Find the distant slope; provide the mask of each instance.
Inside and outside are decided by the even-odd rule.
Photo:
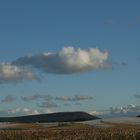
[[[84,112],[59,112],[57,113],[44,114],[36,115],[23,116],[17,117],[4,117],[0,118],[0,122],[17,122],[24,123],[39,122],[64,122],[79,121],[85,121],[90,120],[99,119],[101,118],[96,117]]]
[[[139,117],[140,117],[140,115],[136,116]]]

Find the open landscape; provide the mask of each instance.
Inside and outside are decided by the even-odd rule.
[[[135,125],[121,124],[114,125],[113,127],[105,128],[99,128],[92,126],[84,124],[75,123],[73,124],[60,124],[53,126],[45,127],[41,124],[18,124],[15,126],[5,128],[0,130],[0,139],[3,140],[139,140],[140,138],[140,126]]]
[[[12,123],[8,122],[4,122],[0,123],[0,140],[139,140],[140,138],[140,122],[139,118],[133,117],[126,117],[128,118],[102,119],[92,120],[79,122],[75,121],[71,122],[58,122],[28,123],[16,123],[12,122]]]
[[[0,0],[0,140],[140,140],[140,47],[140,0]]]

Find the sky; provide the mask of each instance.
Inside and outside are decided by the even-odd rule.
[[[68,111],[83,111],[91,113],[95,115],[131,115],[140,113],[140,74],[139,76],[140,68],[140,8],[139,10],[140,1],[136,0],[129,0],[125,1],[119,0],[70,0],[72,1],[64,0],[23,0],[2,0],[0,3],[0,116],[6,116],[29,115],[33,114],[57,112]]]

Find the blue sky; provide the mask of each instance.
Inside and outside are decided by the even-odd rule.
[[[103,112],[107,110],[110,111],[110,107],[114,107],[114,112],[122,107],[130,108],[126,111],[133,111],[132,109],[137,108],[136,113],[140,112],[140,87],[139,89],[140,78],[139,74],[140,68],[140,38],[140,11],[139,7],[140,3],[138,0],[117,1],[113,0],[70,0],[72,1],[64,0],[44,0],[40,1],[34,0],[26,0],[22,1],[16,0],[6,0],[0,2],[0,61],[1,65],[0,76],[0,116],[8,115],[27,114],[32,114],[37,112],[42,113],[46,112],[69,111],[74,111],[78,110],[92,112],[92,111]],[[64,66],[60,67],[59,58],[57,55],[59,52],[63,52],[64,46],[68,52],[68,48],[73,48],[73,55],[78,52],[78,48],[86,53],[89,48],[95,49],[96,47],[101,54],[100,59],[107,53],[108,55],[103,62],[103,65],[95,68],[88,68],[84,67],[84,70],[78,67],[78,73],[76,67],[70,70]],[[42,64],[50,64],[47,58],[39,60],[37,59],[44,58],[42,54],[50,52],[56,62],[51,61],[55,66],[45,69]],[[10,79],[6,79],[10,73],[7,69],[11,71],[11,66],[19,68],[24,77],[16,77],[15,72]],[[84,57],[78,57],[77,63],[85,61]],[[24,58],[24,65],[22,66],[18,64],[21,63],[20,58]],[[56,73],[54,68],[56,65],[61,73]],[[28,56],[33,56],[33,63],[30,62],[31,61]],[[47,99],[44,95],[53,97],[51,99]],[[25,63],[29,62],[32,66],[30,67]],[[27,101],[23,100],[23,97],[28,97]],[[37,78],[32,75],[34,71]],[[110,66],[104,66],[105,62]],[[133,104],[133,108],[127,106]],[[25,68],[21,70],[21,66]],[[65,68],[61,71],[61,67]],[[28,77],[30,73],[32,77]],[[92,65],[94,60],[91,60]]]

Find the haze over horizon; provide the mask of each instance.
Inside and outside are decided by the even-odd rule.
[[[122,1],[102,0],[81,0],[72,1],[61,0],[57,1],[51,0],[44,0],[40,1],[34,0],[28,0],[21,1],[17,0],[9,1],[10,0],[0,2],[0,87],[0,117],[5,116],[11,116],[68,111],[84,111],[96,115],[127,116],[140,114],[140,89],[139,85],[140,81],[140,75],[138,74],[140,70],[140,16],[139,1],[133,0]]]

